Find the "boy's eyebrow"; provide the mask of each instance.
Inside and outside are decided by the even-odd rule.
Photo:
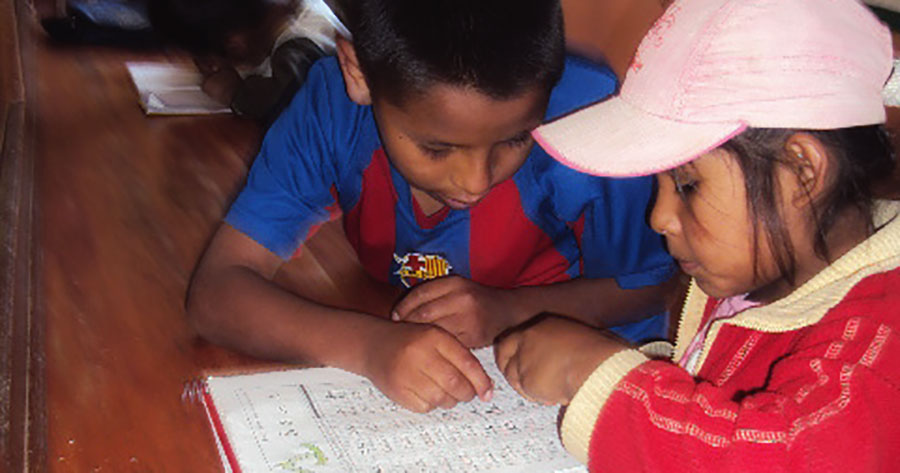
[[[421,144],[436,147],[457,148],[465,148],[467,145],[456,143],[448,142],[438,139],[420,138],[415,140]],[[531,129],[524,129],[514,134],[508,136],[498,141],[499,142],[514,141],[530,135]]]
[[[425,140],[419,140],[422,144],[430,146],[441,147],[460,147],[463,146],[458,144],[437,140],[423,139]]]
[[[525,129],[507,138],[505,141],[511,141],[516,140],[530,136],[531,132],[532,131],[534,127],[526,129]]]

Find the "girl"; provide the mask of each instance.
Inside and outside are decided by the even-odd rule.
[[[895,163],[885,132],[881,88],[890,74],[892,49],[888,30],[857,0],[681,0],[673,3],[641,43],[619,96],[537,129],[535,136],[558,160],[596,175],[629,176],[657,173],[658,195],[650,216],[651,226],[666,239],[669,250],[692,280],[674,347],[655,344],[636,349],[565,319],[551,318],[502,339],[496,348],[497,362],[513,387],[534,400],[567,405],[560,425],[563,444],[594,471],[624,472],[633,471],[798,471],[873,472],[895,470],[900,449],[900,203],[873,199],[870,190],[874,180],[891,174]]]

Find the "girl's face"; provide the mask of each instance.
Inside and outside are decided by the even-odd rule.
[[[687,164],[657,175],[658,195],[650,217],[651,228],[665,236],[669,251],[678,262],[684,272],[695,278],[700,288],[711,297],[720,298],[756,291],[767,286],[780,283],[780,272],[772,257],[767,240],[761,231],[758,251],[754,251],[753,230],[749,215],[743,175],[739,165],[729,153],[721,149],[716,149]],[[754,255],[759,259],[759,271],[754,278]]]

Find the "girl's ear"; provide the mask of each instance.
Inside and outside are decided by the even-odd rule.
[[[785,144],[786,159],[794,173],[798,186],[792,197],[792,201],[796,207],[803,207],[812,203],[826,188],[829,182],[829,175],[831,162],[828,158],[827,148],[815,137],[807,133],[795,133],[788,138]]]
[[[344,80],[347,94],[355,103],[365,106],[372,103],[370,91],[364,75],[359,65],[353,44],[349,41],[339,36],[336,40],[336,45],[337,55]]]

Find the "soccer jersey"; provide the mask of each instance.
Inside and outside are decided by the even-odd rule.
[[[268,132],[244,188],[226,216],[226,222],[282,258],[290,258],[314,228],[339,210],[349,239],[366,271],[375,279],[407,287],[453,273],[490,286],[503,288],[559,282],[581,276],[593,278],[614,278],[623,289],[659,284],[671,275],[673,263],[662,247],[662,240],[646,224],[645,216],[652,189],[652,178],[611,179],[579,173],[556,162],[536,145],[515,176],[497,185],[475,207],[459,210],[446,208],[427,217],[418,206],[404,177],[393,167],[382,146],[370,107],[355,104],[347,97],[337,60],[327,57],[314,64],[302,89]],[[616,87],[616,78],[608,68],[576,58],[568,58],[562,78],[551,94],[546,119],[551,119],[609,95]],[[659,319],[623,332],[630,338],[644,338],[649,325],[659,327]]]

